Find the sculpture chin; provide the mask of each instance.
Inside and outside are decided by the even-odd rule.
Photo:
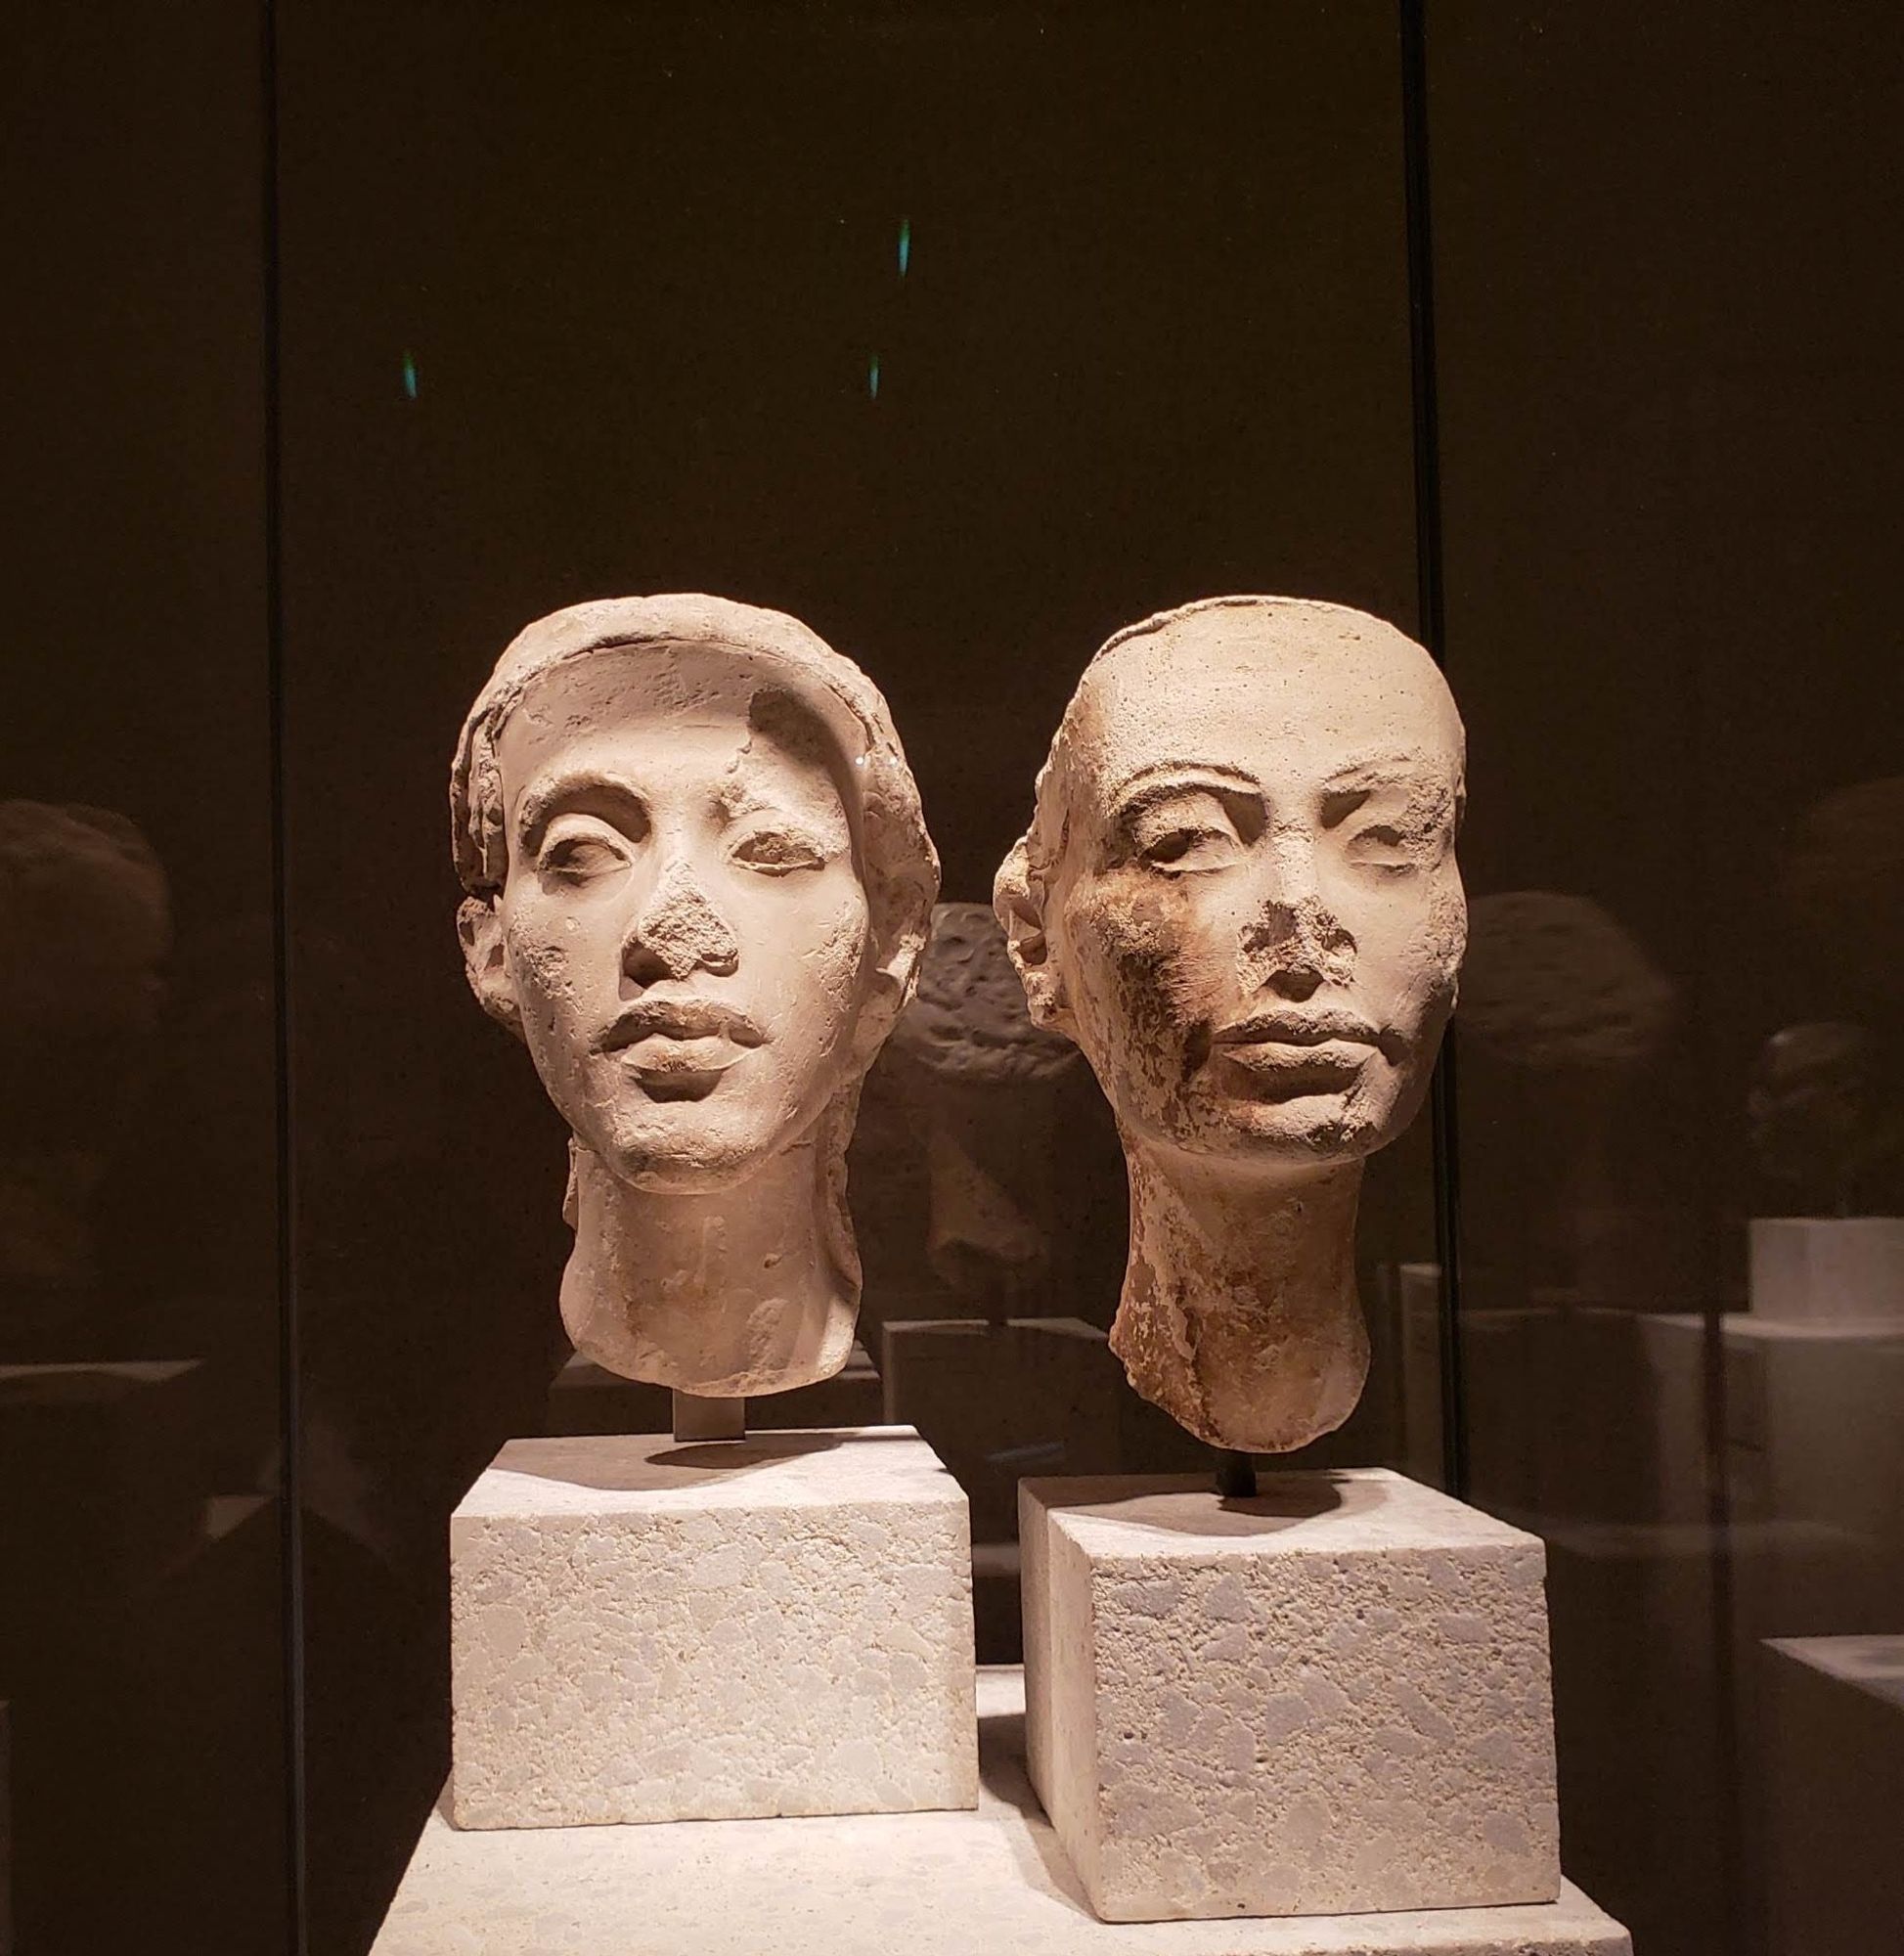
[[[1407,1105],[1372,1107],[1365,1095],[1319,1091],[1275,1101],[1205,1100],[1167,1128],[1153,1134],[1121,1123],[1128,1141],[1149,1146],[1165,1160],[1175,1156],[1215,1181],[1232,1176],[1241,1190],[1262,1177],[1273,1180],[1360,1162],[1391,1144],[1413,1120],[1425,1092],[1413,1092]]]
[[[631,1117],[620,1118],[598,1142],[578,1127],[578,1140],[618,1182],[631,1189],[656,1195],[698,1196],[739,1190],[806,1136],[712,1107],[706,1100],[647,1099]]]

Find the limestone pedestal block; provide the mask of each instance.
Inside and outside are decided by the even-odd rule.
[[[1904,1865],[1897,1852],[1900,1814],[1904,1814],[1904,1635],[1767,1639],[1760,1651],[1764,1726],[1762,1777],[1758,1786],[1766,1908],[1766,1948],[1775,1956],[1861,1956],[1897,1945],[1904,1934]]]
[[[1552,1903],[1352,1916],[1108,1925],[1094,1918],[1024,1775],[1022,1674],[1013,1667],[979,1671],[980,1800],[975,1810],[788,1819],[736,1828],[698,1821],[627,1829],[590,1828],[458,1832],[440,1807],[427,1820],[372,1956],[1633,1956],[1627,1934],[1571,1885]]]
[[[1021,1489],[1030,1774],[1094,1910],[1109,1922],[1395,1911],[1552,1902],[1561,1889],[1541,1541],[1387,1470],[1266,1475],[1255,1499],[1219,1499],[1207,1479],[1031,1481]]]
[[[526,1440],[506,1445],[452,1518],[453,1819],[466,1829],[967,1808],[977,1800],[969,1531],[965,1498],[932,1452],[910,1429],[876,1427],[831,1432],[759,1434],[741,1442],[680,1445],[667,1435]]]

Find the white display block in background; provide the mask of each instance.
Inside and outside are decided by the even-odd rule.
[[[683,1444],[659,1435],[525,1440],[506,1445],[455,1512],[451,1526],[454,1820],[470,1829],[968,1807],[977,1800],[969,1532],[965,1497],[929,1448],[908,1428],[758,1434],[740,1442]]]
[[[1904,1635],[1769,1639],[1762,1647],[1765,1723],[1760,1798],[1767,1919],[1766,1946],[1771,1956],[1870,1956],[1904,1942],[1904,1857],[1900,1857],[1900,1821],[1904,1816]]]
[[[1561,1891],[1542,1543],[1447,1497],[1384,1469],[1265,1475],[1257,1498],[1219,1499],[1207,1479],[1030,1481],[1021,1489],[1030,1773],[1093,1908],[1110,1922],[1470,1907],[1552,1901]]]
[[[1865,1323],[1887,1321],[1904,1323],[1904,1218],[1857,1217],[1840,1219],[1756,1218],[1749,1223],[1749,1294],[1752,1314],[1781,1321]]]
[[[1023,1773],[1020,1673],[1001,1668],[980,1672],[978,1694],[983,1783],[977,1810],[776,1820],[741,1826],[689,1822],[637,1828],[459,1833],[439,1811],[428,1820],[372,1956],[1632,1956],[1626,1933],[1572,1887],[1550,1904],[1357,1916],[1107,1925],[1093,1917]]]

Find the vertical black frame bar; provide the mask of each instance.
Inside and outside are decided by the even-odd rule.
[[[282,478],[279,11],[277,0],[260,0],[261,219],[262,255],[263,522],[271,872],[277,1235],[277,1295],[280,1334],[280,1476],[287,1844],[286,1948],[290,1956],[305,1956],[307,1936],[305,1905],[306,1811],[304,1770],[305,1731],[299,1335],[294,1246],[290,1005],[291,944],[288,895]]]
[[[1419,633],[1438,664],[1446,667],[1428,105],[1426,0],[1399,0],[1398,14],[1409,302]],[[1468,1486],[1468,1454],[1463,1403],[1459,1327],[1460,1228],[1456,1089],[1457,1041],[1450,1027],[1434,1078],[1431,1099],[1437,1249],[1441,1274],[1439,1297],[1439,1374],[1444,1486],[1452,1494],[1465,1495]]]

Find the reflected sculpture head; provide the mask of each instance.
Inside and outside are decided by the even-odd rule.
[[[1478,1047],[1529,1074],[1615,1076],[1641,1070],[1654,1060],[1670,1027],[1675,990],[1638,938],[1592,899],[1572,894],[1525,889],[1477,898],[1470,908],[1469,943],[1463,968],[1461,1023]]]
[[[8,799],[0,802],[0,1290],[76,1291],[97,1277],[89,1204],[122,1140],[131,1115],[153,1072],[173,935],[166,871],[144,835],[126,816],[107,809]]]
[[[1854,1023],[1828,1021],[1792,1025],[1772,1035],[1760,1051],[1751,1077],[1748,1104],[1751,1145],[1760,1173],[1796,1200],[1799,1214],[1843,1216],[1852,1213],[1860,1170],[1877,1137],[1876,1086],[1880,1071],[1875,1045],[1866,1029]]]
[[[1073,1043],[1033,1023],[998,922],[989,905],[956,901],[936,905],[915,996],[900,1020],[887,1063],[925,1147],[929,1182],[928,1260],[937,1277],[980,1315],[1001,1320],[1034,1296],[1048,1310],[1056,1195],[1051,1171],[1060,1084],[1082,1066]]]
[[[1338,605],[1269,598],[1224,598],[1168,612],[1116,635],[1091,661],[1065,714],[1038,786],[1033,825],[999,870],[996,900],[1037,1021],[1069,1034],[1085,1051],[1116,1112],[1133,1181],[1131,1257],[1115,1340],[1137,1388],[1218,1445],[1281,1451],[1330,1429],[1353,1408],[1367,1366],[1367,1339],[1353,1296],[1352,1219],[1360,1160],[1395,1138],[1420,1107],[1456,990],[1466,911],[1453,849],[1464,794],[1462,727],[1443,680],[1426,651],[1378,619]]]
[[[702,1394],[764,1393],[828,1375],[850,1350],[860,1273],[844,1201],[844,1157],[863,1077],[910,993],[938,873],[914,786],[882,698],[862,673],[790,617],[708,597],[669,596],[581,604],[537,622],[509,645],[467,719],[451,781],[456,857],[466,893],[459,920],[471,986],[487,1010],[518,1033],[573,1135],[570,1212],[578,1242],[563,1286],[563,1314],[580,1350],[615,1370]]]

